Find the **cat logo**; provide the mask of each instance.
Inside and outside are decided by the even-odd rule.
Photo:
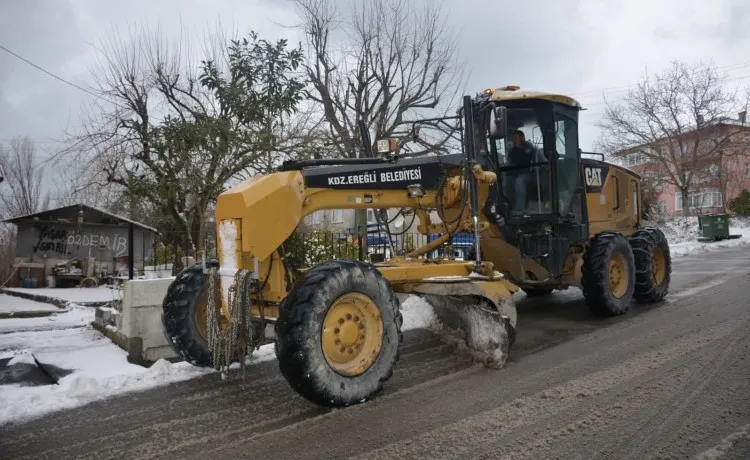
[[[592,168],[588,167],[584,170],[586,185],[590,187],[602,187],[602,168]]]

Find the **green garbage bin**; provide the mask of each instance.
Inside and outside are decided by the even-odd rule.
[[[705,239],[719,240],[729,238],[729,214],[714,214],[712,215],[705,215],[699,216],[700,236]]]

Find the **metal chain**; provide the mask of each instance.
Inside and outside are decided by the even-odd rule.
[[[234,278],[234,282],[229,289],[228,308],[230,317],[229,326],[223,334],[218,319],[219,314],[216,307],[216,281],[218,277],[218,270],[214,267],[209,270],[209,292],[206,330],[208,346],[212,354],[212,363],[214,368],[221,371],[222,379],[226,379],[229,365],[239,359],[244,379],[246,358],[248,353],[252,356],[252,340],[248,340],[248,336],[252,338],[251,305],[250,296],[251,292],[251,270],[238,270]]]

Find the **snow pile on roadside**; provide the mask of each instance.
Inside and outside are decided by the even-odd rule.
[[[644,225],[649,226],[657,227],[664,233],[671,245],[690,242],[696,242],[700,235],[699,232],[698,217],[678,217],[662,222],[644,222]]]
[[[717,241],[698,241],[700,230],[697,216],[679,217],[660,222],[646,222],[645,225],[657,227],[663,231],[670,244],[670,250],[673,257],[680,257],[696,253],[709,252],[722,248],[744,245],[750,243],[750,219],[741,217],[732,217],[730,221],[730,235],[740,235],[740,238]]]
[[[9,384],[0,386],[0,425],[12,422],[24,422],[56,411],[78,407],[89,403],[132,392],[141,391],[218,372],[211,368],[200,368],[185,362],[172,364],[165,360],[156,361],[149,369],[130,363],[127,359],[127,353],[90,326],[94,314],[91,308],[77,307],[66,313],[61,313],[48,318],[39,318],[0,320],[0,325],[6,331],[0,335],[0,358],[12,358],[8,365],[23,363],[35,365],[34,356],[45,366],[52,366],[69,374],[59,379],[58,385],[32,386]],[[273,343],[255,350],[246,363],[251,365],[276,359]],[[39,329],[41,321],[50,322],[58,327]],[[82,319],[85,327],[69,327],[76,324]],[[229,369],[239,369],[239,363],[234,363]],[[16,330],[7,325],[8,321],[14,323]],[[54,318],[58,321],[48,321]]]
[[[99,377],[85,373],[74,373],[59,380],[58,385],[27,387],[16,385],[5,385],[0,388],[0,426],[9,422],[23,422],[56,411],[78,407],[94,401],[105,399],[118,394],[147,389],[189,379],[212,372],[212,369],[199,368],[184,362],[173,364],[161,359],[149,368],[140,368],[140,371],[130,370],[124,373],[111,375],[107,377]]]

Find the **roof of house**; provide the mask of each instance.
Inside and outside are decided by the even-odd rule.
[[[32,214],[14,217],[2,222],[17,224],[24,221],[34,221],[38,220],[49,221],[58,221],[64,223],[75,223],[82,212],[84,221],[85,222],[116,226],[124,224],[132,224],[138,227],[156,233],[160,233],[154,228],[119,215],[113,214],[95,207],[82,204],[75,205],[47,210]]]

